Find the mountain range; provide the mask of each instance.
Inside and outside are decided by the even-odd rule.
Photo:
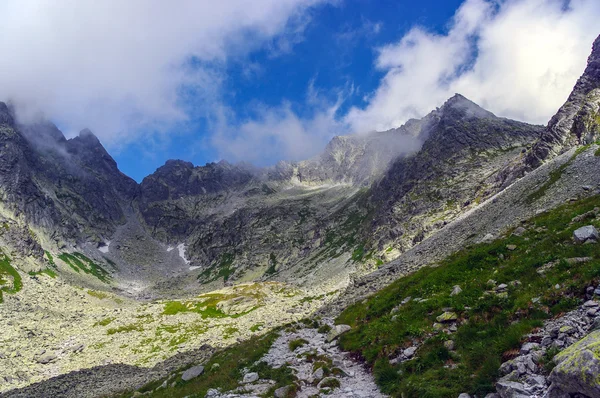
[[[138,184],[123,173],[95,135],[87,129],[68,140],[51,121],[21,124],[9,104],[0,103],[0,252],[4,259],[0,271],[0,300],[6,300],[0,321],[13,326],[10,309],[21,308],[17,298],[29,295],[42,302],[48,298],[26,278],[39,282],[42,273],[51,273],[61,281],[47,285],[76,296],[79,288],[92,293],[84,300],[115,298],[109,312],[93,313],[88,325],[121,322],[119,300],[127,300],[125,312],[142,302],[157,326],[151,330],[136,322],[132,330],[141,337],[158,336],[164,315],[195,312],[205,317],[235,319],[275,301],[267,297],[299,298],[286,317],[310,315],[319,310],[323,316],[334,316],[395,281],[428,265],[435,265],[462,248],[491,241],[528,219],[567,202],[597,194],[600,179],[593,154],[600,131],[600,37],[595,41],[586,69],[567,100],[545,127],[498,117],[458,93],[425,116],[388,131],[334,137],[319,156],[300,162],[283,162],[264,168],[224,161],[197,166],[183,160],[170,160]],[[22,355],[13,357],[9,366],[0,366],[0,377],[10,389],[104,362],[91,357],[80,363],[47,371],[43,353],[32,354],[33,347],[23,342]],[[104,352],[102,344],[123,347],[125,358],[136,365],[145,363],[135,350],[128,358],[130,341],[97,340],[97,352]],[[172,344],[182,353],[201,346],[186,329],[184,341]],[[279,315],[269,312],[255,325],[276,327]],[[170,356],[158,348],[144,357],[153,364]],[[24,338],[15,327],[3,342],[12,343]],[[261,293],[238,293],[246,286],[260,286]],[[220,325],[234,335],[240,326]],[[216,291],[222,302],[210,302]],[[11,367],[17,367],[23,374],[12,374]],[[54,347],[61,346],[53,331]],[[44,330],[30,332],[43,337]],[[178,347],[189,339],[190,347]]]

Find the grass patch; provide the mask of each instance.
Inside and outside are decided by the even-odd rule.
[[[235,258],[235,254],[231,253],[224,253],[221,257],[219,264],[210,266],[210,267],[202,272],[198,277],[199,280],[203,280],[207,283],[209,283],[219,279],[219,278],[223,278],[223,281],[226,282],[235,270],[232,266]]]
[[[307,340],[300,338],[299,339],[291,340],[288,344],[289,349],[293,352],[294,351],[298,348],[303,346],[307,344],[308,342]]]
[[[113,322],[115,319],[116,318],[108,317],[107,317],[93,324],[95,325],[92,326],[106,326]]]
[[[101,299],[105,299],[109,298],[109,295],[103,292],[91,290],[88,290],[87,293],[89,295],[96,298]]]
[[[22,280],[20,275],[11,265],[11,259],[0,250],[0,303],[4,302],[3,301],[3,293],[13,294],[16,293],[22,289]]]
[[[571,238],[573,231],[581,226],[590,224],[590,219],[571,224],[572,218],[600,206],[600,197],[594,196],[576,202],[567,204],[531,219],[525,226],[527,230],[521,237],[510,235],[492,242],[468,247],[448,257],[436,268],[425,268],[396,281],[367,300],[347,308],[338,318],[337,322],[351,325],[353,329],[339,339],[342,348],[358,354],[373,368],[375,379],[383,392],[395,397],[455,397],[464,392],[481,396],[493,391],[504,353],[519,347],[524,336],[552,316],[573,309],[583,301],[586,287],[600,283],[600,244],[574,245]],[[445,333],[434,331],[433,324],[446,307],[452,308],[460,320],[457,331],[452,335],[456,348],[451,352],[444,347]],[[417,358],[399,365],[389,365],[389,359],[396,357],[402,349],[412,344],[414,338],[422,341]],[[592,257],[592,261],[570,265],[565,261],[561,261],[541,274],[536,271],[548,262],[575,257]],[[502,297],[493,293],[487,283],[490,279],[509,284],[507,297]],[[424,302],[411,301],[390,313],[407,296],[427,298]],[[449,296],[454,285],[460,285],[463,291],[455,296]],[[510,244],[518,246],[516,250],[510,251],[505,247]]]
[[[46,275],[54,279],[54,277],[55,279],[58,275],[55,270],[54,270],[50,268],[45,268],[45,269],[35,272],[29,272],[28,274],[33,277],[34,277],[44,274],[42,275]]]
[[[128,324],[130,325],[126,325],[120,326],[116,328],[111,328],[107,330],[107,335],[112,335],[118,333],[126,333],[136,331],[140,332],[144,330],[143,329],[142,325],[138,324]]]
[[[260,331],[263,326],[263,323],[259,323],[250,327],[250,331],[254,333]]]
[[[71,254],[67,253],[61,253],[58,257],[72,268],[75,272],[79,273],[82,271],[87,274],[93,275],[101,281],[105,283],[109,283],[111,278],[109,273],[99,265],[95,263],[84,255],[77,252]]]

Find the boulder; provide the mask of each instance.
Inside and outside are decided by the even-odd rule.
[[[453,322],[457,320],[457,314],[453,312],[444,312],[436,318],[437,322],[444,323]]]
[[[290,392],[291,392],[293,387],[292,385],[288,385],[277,389],[274,392],[274,397],[277,398],[286,398]]]
[[[182,375],[181,379],[184,381],[188,381],[197,377],[203,373],[204,371],[204,367],[200,365],[197,365],[186,370]]]
[[[351,326],[342,324],[340,325],[335,325],[330,331],[327,336],[327,342],[331,342],[337,338],[341,335],[351,330]]]
[[[590,241],[598,241],[599,237],[599,233],[595,227],[590,225],[579,228],[574,231],[573,235],[574,239],[577,243],[584,243]]]
[[[598,377],[600,374],[600,331],[594,331],[584,338],[569,347],[555,356],[554,360],[557,364],[549,376],[549,380],[552,384],[547,398],[556,398],[571,394],[582,394],[591,397],[595,397],[600,396],[600,381]]]
[[[498,395],[502,398],[529,398],[533,395],[532,391],[523,384],[518,382],[510,381],[499,381],[496,385]]]
[[[408,358],[412,358],[415,354],[417,350],[417,347],[409,347],[403,351],[403,354]]]
[[[312,378],[314,380],[321,380],[324,376],[324,372],[323,368],[319,368],[313,373]]]
[[[243,382],[244,384],[253,383],[260,379],[258,373],[254,372],[250,372],[252,373],[246,373],[248,374],[244,375]]]
[[[52,354],[45,354],[47,355],[42,355],[36,356],[35,361],[41,364],[47,364],[52,362],[56,360],[57,359],[56,355]]]

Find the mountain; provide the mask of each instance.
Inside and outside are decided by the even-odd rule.
[[[120,172],[116,163],[89,129],[68,140],[51,122],[19,123],[8,105],[0,103],[0,331],[0,392],[15,388],[7,396],[111,396],[129,390],[126,397],[150,391],[156,396],[183,396],[203,392],[221,397],[231,389],[246,397],[242,384],[268,395],[281,388],[334,392],[338,385],[372,396],[382,392],[408,396],[454,396],[459,390],[482,395],[494,391],[499,370],[521,369],[513,359],[526,362],[528,372],[508,375],[497,391],[504,398],[511,381],[530,389],[532,373],[551,363],[550,349],[530,367],[522,342],[570,345],[592,329],[591,311],[597,283],[597,250],[592,236],[584,246],[571,239],[575,228],[598,225],[597,195],[600,182],[597,138],[600,80],[600,37],[571,96],[545,128],[499,117],[458,94],[421,119],[414,119],[393,130],[333,138],[321,154],[310,159],[262,168],[222,161],[201,166],[171,159],[138,184]],[[340,345],[372,365],[375,379],[355,360],[343,357],[337,345],[324,342],[345,333]],[[555,392],[571,388],[558,373],[552,378]],[[285,361],[307,368],[300,374]],[[359,378],[337,376],[359,371]],[[586,313],[585,325],[573,326]],[[319,352],[298,358],[310,348]],[[324,319],[308,319],[318,311]],[[262,376],[273,382],[260,384]]]
[[[526,173],[540,166],[544,161],[549,160],[575,146],[589,144],[596,141],[600,133],[600,37],[595,40],[584,72],[577,82],[566,102],[551,119],[538,140],[532,145],[523,158],[508,167],[499,174],[499,182],[503,187],[507,186],[517,178],[521,177]]]

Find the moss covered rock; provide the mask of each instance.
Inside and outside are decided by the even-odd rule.
[[[550,380],[552,383],[549,394],[549,398],[562,397],[577,393],[592,397],[600,396],[600,331],[595,331],[555,356],[554,360],[557,364],[550,376]]]

